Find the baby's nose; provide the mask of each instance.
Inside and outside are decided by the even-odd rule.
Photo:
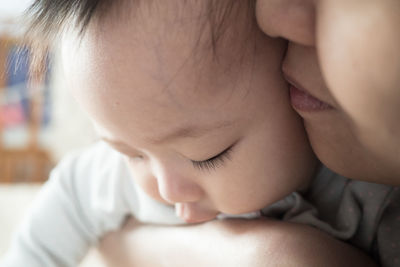
[[[204,192],[200,185],[189,179],[185,179],[184,177],[180,177],[175,175],[174,176],[164,175],[159,175],[157,178],[159,192],[161,197],[167,201],[171,203],[175,203],[196,202],[204,197]]]

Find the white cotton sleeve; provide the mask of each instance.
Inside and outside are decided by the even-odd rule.
[[[137,209],[136,193],[135,189],[129,181],[129,173],[121,160],[120,155],[113,151],[104,144],[99,144],[77,156],[71,156],[62,161],[52,172],[49,180],[43,187],[20,227],[5,258],[0,263],[0,267],[62,267],[77,266],[90,247],[96,244],[105,233],[118,229],[129,214],[134,214]],[[129,197],[129,204],[126,198],[127,193]]]

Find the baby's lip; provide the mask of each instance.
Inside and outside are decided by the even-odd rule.
[[[175,209],[176,215],[184,220],[185,222],[190,223],[197,223],[209,221],[215,219],[219,213],[219,212],[209,210],[202,207],[197,203],[176,203],[175,205]]]

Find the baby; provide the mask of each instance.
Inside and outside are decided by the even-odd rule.
[[[268,38],[258,28],[255,22],[253,1],[177,1],[135,1],[131,2],[105,1],[54,1],[47,3],[38,0],[33,9],[37,11],[32,30],[51,41],[59,39],[64,67],[73,94],[92,119],[102,141],[82,153],[67,157],[52,173],[50,180],[44,187],[19,232],[2,266],[75,266],[85,254],[89,247],[95,245],[106,233],[119,229],[128,216],[147,223],[197,223],[232,215],[249,216],[295,192],[307,189],[315,171],[317,163],[309,146],[301,121],[290,105],[287,86],[281,75],[280,66],[286,44],[281,40]]]
[[[84,34],[78,37],[79,25],[73,26],[66,22],[71,18],[65,14],[65,28],[60,45],[65,72],[73,94],[93,120],[102,142],[80,154],[66,159],[54,170],[48,183],[40,194],[9,255],[10,266],[74,266],[91,246],[107,232],[118,229],[129,214],[144,222],[173,223],[185,222],[196,223],[215,219],[220,213],[234,215],[254,212],[285,197],[292,192],[307,188],[315,170],[316,161],[310,148],[300,119],[290,107],[287,85],[281,75],[280,66],[286,44],[281,40],[267,38],[256,26],[252,1],[154,1],[136,1],[106,8],[101,5],[84,27]],[[52,12],[72,8],[67,3]],[[85,21],[88,15],[78,14],[75,19]],[[58,16],[49,13],[48,17],[54,19]],[[57,30],[51,27],[44,31]]]

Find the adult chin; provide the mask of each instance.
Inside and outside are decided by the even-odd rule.
[[[377,183],[396,185],[400,184],[398,172],[396,176],[396,168],[393,168],[387,160],[373,153],[361,143],[360,139],[351,123],[342,112],[335,110],[331,110],[322,116],[304,117],[305,128],[309,137],[310,143],[319,160],[328,168],[337,173],[348,178],[353,179]]]

